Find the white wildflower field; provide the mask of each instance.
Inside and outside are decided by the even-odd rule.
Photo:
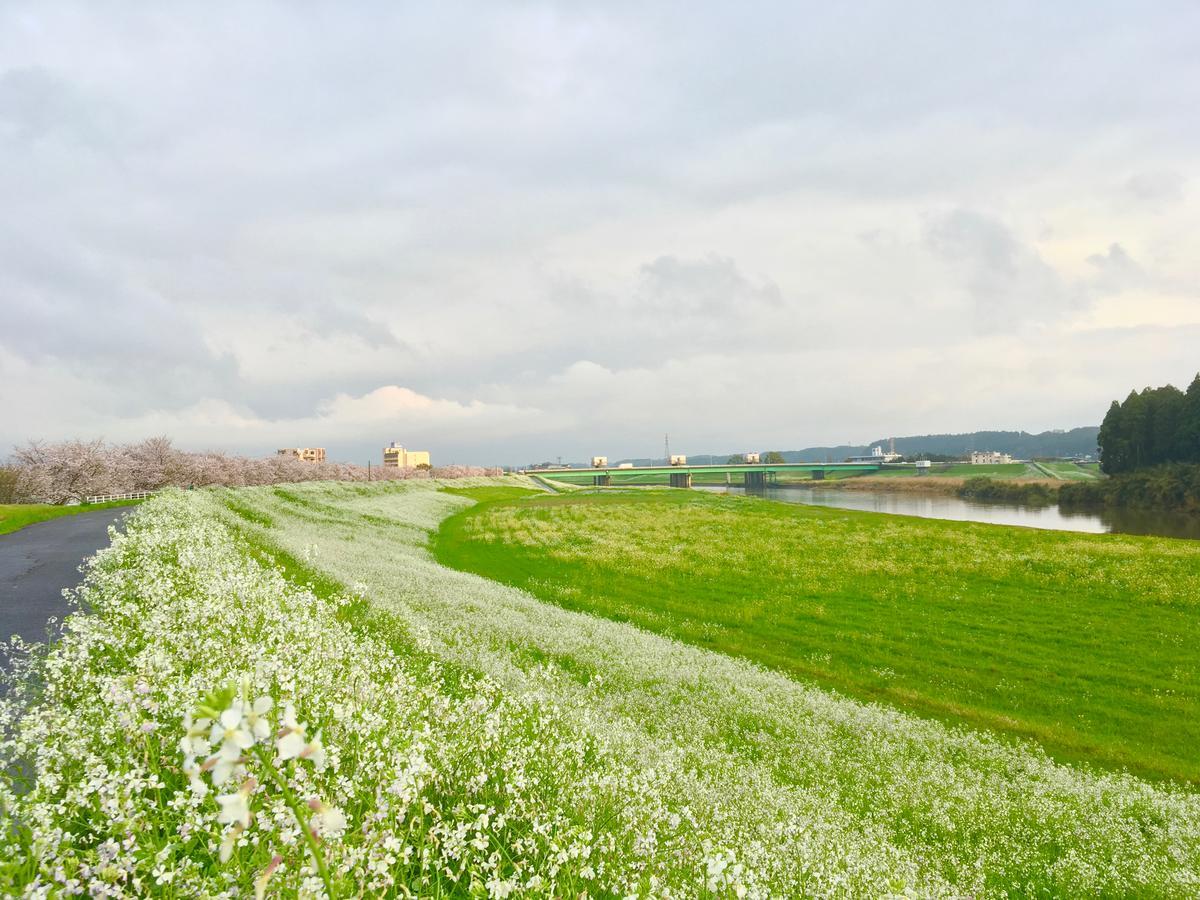
[[[166,493],[144,504],[92,563],[60,641],[17,665],[0,705],[3,762],[0,888],[20,896],[172,896],[790,897],[803,896],[1193,896],[1200,892],[1200,795],[1183,786],[1055,763],[1036,747],[846,699],[744,662],[611,621],[544,604],[526,593],[436,564],[426,546],[441,521],[473,501],[441,489],[501,482],[463,479],[382,484],[329,483]]]

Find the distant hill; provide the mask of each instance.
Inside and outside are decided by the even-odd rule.
[[[1099,427],[1084,427],[1063,431],[1049,431],[1036,434],[1020,431],[985,431],[961,434],[945,434],[895,437],[896,451],[905,455],[924,453],[952,455],[964,455],[973,450],[988,450],[1008,453],[1018,458],[1053,456],[1096,455]],[[797,462],[825,461],[828,456],[836,461],[851,455],[859,455],[869,452],[870,447],[881,445],[888,447],[889,438],[881,438],[864,446],[814,447],[782,453],[786,460]]]
[[[986,450],[1008,453],[1018,458],[1096,455],[1099,427],[1081,427],[1068,430],[1047,431],[1037,434],[1020,431],[984,431],[960,434],[942,434],[895,437],[896,451],[907,456],[925,453],[958,456],[969,454],[973,450]],[[872,446],[888,446],[890,438],[882,438],[868,444],[816,447],[781,451],[786,462],[839,462],[847,457],[869,453]],[[697,464],[725,462],[731,454],[689,455],[689,461]],[[662,465],[666,460],[642,458],[620,461],[643,465]],[[761,447],[762,452],[775,448]]]

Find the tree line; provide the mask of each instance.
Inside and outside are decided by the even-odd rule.
[[[1172,385],[1131,392],[1124,402],[1113,401],[1102,423],[1097,440],[1101,451],[1101,469],[1112,476],[1170,463],[1200,463],[1200,373],[1184,392]]]
[[[169,438],[157,437],[130,444],[108,444],[102,441],[31,442],[14,450],[12,465],[0,467],[0,502],[35,502],[59,504],[80,501],[92,496],[158,489],[166,487],[245,486],[320,480],[353,481],[459,477],[502,474],[502,469],[453,465],[429,469],[368,467],[339,463],[310,463],[291,456],[274,456],[258,459],[213,452],[197,453],[176,449]]]

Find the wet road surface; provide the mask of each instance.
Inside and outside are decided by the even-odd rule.
[[[60,620],[72,610],[62,596],[63,589],[77,586],[83,578],[78,569],[83,560],[109,544],[108,526],[122,517],[128,509],[111,508],[67,516],[27,526],[17,531],[0,536],[0,641],[7,642],[10,635],[18,634],[27,642],[47,640],[47,621],[54,615]]]

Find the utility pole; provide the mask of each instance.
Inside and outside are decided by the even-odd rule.
[[[669,433],[664,433],[664,446],[665,458],[664,463],[670,465]]]

